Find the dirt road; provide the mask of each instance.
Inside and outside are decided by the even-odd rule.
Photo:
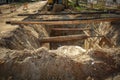
[[[18,27],[17,25],[10,25],[5,23],[6,21],[15,20],[22,20],[27,17],[16,16],[19,14],[24,13],[37,13],[39,9],[40,9],[48,2],[46,1],[40,1],[38,2],[28,3],[28,8],[25,12],[25,10],[23,10],[23,5],[21,6],[17,9],[15,9],[17,10],[12,13],[9,12],[9,8],[8,10],[7,8],[8,11],[5,11],[10,13],[6,13],[0,14],[0,33],[1,33],[5,32],[10,31]]]

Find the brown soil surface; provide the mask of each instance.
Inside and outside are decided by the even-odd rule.
[[[0,32],[5,32],[10,31],[16,28],[17,27],[19,26],[15,26],[6,24],[6,21],[16,20],[19,21],[20,19],[20,21],[24,19],[25,18],[27,17],[16,16],[21,13],[21,14],[24,13],[33,13],[33,14],[37,12],[44,4],[45,6],[46,1],[38,1],[40,2],[29,3],[28,6],[28,10],[27,11],[23,10],[23,6],[20,7],[16,9],[17,10],[12,13],[9,12],[9,9],[6,9],[6,13],[8,11],[8,13],[7,13],[0,14]],[[3,5],[4,7],[8,7],[10,5]]]
[[[120,70],[120,62],[119,64],[120,58],[120,49],[111,49],[93,50],[85,51],[85,50],[78,46],[64,46],[62,47],[61,47],[56,50],[49,50],[45,48],[41,48],[33,50],[21,50],[21,51],[5,49],[1,48],[0,55],[0,78],[2,80],[44,80],[105,80],[106,78],[110,78],[106,80],[118,80],[120,79],[119,76],[116,76]]]
[[[41,1],[39,2],[32,3],[28,4],[29,8],[27,12],[22,10],[23,8],[22,6],[18,8],[16,12],[9,14],[2,14],[0,22],[0,33],[1,31],[0,38],[0,80],[120,80],[120,48],[112,48],[94,49],[90,49],[86,50],[79,46],[77,41],[76,40],[76,45],[62,46],[66,44],[64,44],[60,47],[57,46],[55,50],[49,50],[49,44],[42,44],[40,43],[40,39],[47,36],[55,36],[58,35],[54,33],[51,35],[51,31],[49,27],[59,27],[61,26],[55,26],[35,25],[22,25],[18,26],[10,25],[5,24],[5,21],[12,20],[22,20],[28,17],[21,17],[17,16],[17,14],[24,13],[36,13],[36,9],[37,10],[47,2],[45,1]],[[117,43],[115,44],[119,43],[119,32],[120,28],[119,28],[118,24],[111,24],[113,25],[111,29],[109,31],[111,32],[107,32],[101,31],[106,35],[107,35],[111,38]],[[102,23],[101,24],[100,22],[101,26],[98,25],[97,27],[105,26],[108,24]],[[74,27],[86,26],[86,24],[84,25],[78,25]],[[67,34],[69,32],[65,32],[67,35],[74,34],[72,33]],[[71,16],[65,16],[69,18]],[[54,46],[57,43],[53,43]],[[94,26],[90,24],[89,26]],[[72,25],[68,27],[73,27]],[[74,32],[75,34],[79,32]],[[66,27],[67,26],[63,26],[61,27]],[[105,29],[109,29],[107,28],[102,28]],[[116,36],[113,34],[117,34]],[[58,17],[61,18],[63,17]],[[117,37],[118,39],[115,38]]]

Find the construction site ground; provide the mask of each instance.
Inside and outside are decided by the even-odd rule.
[[[16,8],[17,9],[13,12],[11,12],[9,8],[7,10],[6,7],[10,7],[12,5],[2,5],[1,7],[5,8],[5,10],[1,10],[4,12],[1,14],[0,15],[0,32],[1,32],[4,31],[2,32],[12,30],[17,27],[19,26],[14,25],[10,25],[6,24],[6,21],[13,20],[19,20],[20,21],[24,19],[25,18],[27,17],[16,16],[19,14],[24,13],[31,13],[32,14],[37,13],[38,10],[43,7],[46,3],[46,1],[40,1],[38,2],[28,3],[28,9],[27,10],[23,10],[24,6],[24,2],[21,6],[17,7]],[[12,7],[14,8],[16,7]]]
[[[120,26],[119,19],[119,15],[108,14],[110,15],[108,16],[117,17],[117,19],[105,20],[109,18],[104,19],[99,21],[98,19],[94,20],[95,21],[91,20],[88,24],[88,21],[83,21],[84,23],[79,24],[74,20],[73,24],[68,23],[64,25],[65,21],[69,19],[77,19],[81,19],[81,16],[85,16],[83,15],[54,15],[22,16],[18,16],[18,14],[35,14],[39,13],[46,14],[53,14],[56,12],[48,12],[44,10],[41,13],[40,10],[44,7],[47,2],[48,1],[40,1],[36,2],[28,3],[28,8],[27,10],[23,10],[24,4],[21,6],[17,6],[15,11],[11,12],[9,8],[5,10],[2,11],[2,14],[0,14],[0,80],[120,80]],[[16,25],[6,24],[6,21],[21,21],[20,23]],[[48,23],[44,24],[31,24],[36,22],[40,23],[40,20],[44,22],[45,19]],[[57,24],[59,25],[53,25],[56,24],[58,19],[67,19]],[[67,12],[69,13],[75,11],[67,10],[66,10],[61,13]],[[21,23],[25,21],[29,21],[26,25]],[[8,7],[11,5],[2,5],[4,6],[0,6],[1,7]],[[52,25],[48,25],[52,20],[56,22],[53,22]],[[90,18],[91,18],[91,15],[85,15],[86,16]],[[103,15],[101,16],[105,16],[107,15]],[[93,17],[96,16],[95,14]]]

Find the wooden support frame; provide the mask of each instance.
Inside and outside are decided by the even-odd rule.
[[[85,47],[86,49],[89,49],[91,46],[90,44],[88,45],[87,41],[85,41]],[[102,49],[99,44],[94,44],[97,48]],[[87,36],[90,36],[90,34],[88,32],[85,31],[84,32]],[[89,38],[90,41],[94,41],[94,39],[93,38]],[[90,42],[90,43],[92,43]],[[93,45],[92,46],[93,46]]]
[[[51,28],[52,31],[81,31],[86,30],[90,30],[90,28]]]
[[[55,42],[53,43],[58,42],[63,42],[68,41],[81,40],[89,38],[91,36],[87,36],[83,34],[79,35],[72,35],[64,36],[50,37],[44,37],[41,39],[40,40],[41,43],[46,43]]]
[[[118,12],[114,11],[115,12],[111,11],[112,12],[108,11],[110,12],[106,11],[99,11],[95,12],[79,12],[67,13],[43,13],[31,14],[18,14],[18,16],[33,16],[46,15],[72,15],[85,14],[87,15],[92,14],[116,14],[117,13],[118,15]]]
[[[73,41],[78,40],[82,40],[92,37],[104,37],[102,36],[88,36],[84,34],[79,34],[81,35],[73,35],[63,36],[49,37],[44,37],[40,39],[40,42],[43,43],[51,43],[51,42],[55,43],[60,42]]]
[[[73,24],[77,24],[90,23],[95,23],[104,22],[108,22],[119,21],[120,19],[120,18],[105,18],[101,19],[94,19],[90,20],[92,19],[85,20],[81,19],[83,20],[78,19],[80,20],[76,19],[72,20],[74,19],[70,20],[72,19],[66,20],[54,20],[40,21],[8,21],[5,23],[10,24],[17,24],[15,25],[24,24],[38,24],[51,25],[62,25]]]

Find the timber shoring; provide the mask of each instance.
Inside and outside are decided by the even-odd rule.
[[[90,30],[90,28],[51,28],[52,31],[81,31],[86,30]]]
[[[43,43],[48,43],[53,42],[51,43],[64,42],[69,41],[82,40],[92,37],[104,37],[102,36],[88,36],[84,34],[79,34],[81,35],[71,35],[63,36],[49,37],[44,37],[40,39],[40,42]]]
[[[100,11],[98,12],[77,12],[67,13],[69,12],[65,13],[43,13],[31,14],[18,14],[18,16],[33,16],[46,15],[71,15],[84,14],[88,15],[91,14],[99,14],[97,15],[102,14],[119,14],[119,12],[117,11],[113,11],[115,12],[111,11],[107,12],[109,11],[104,12],[106,11]]]
[[[68,41],[81,40],[89,38],[89,36],[87,36],[83,34],[84,35],[80,34],[82,35],[73,35],[63,36],[49,37],[44,37],[41,39],[40,40],[41,43],[45,43],[56,42],[63,42]]]
[[[88,20],[84,19],[80,20],[82,19],[76,19],[72,20],[74,19],[70,20],[72,19],[64,20],[53,20],[39,21],[33,21],[35,20],[31,21],[6,21],[6,24],[12,24],[16,25],[23,24],[38,24],[51,25],[63,25],[67,24],[65,25],[70,24],[77,24],[90,23],[96,23],[103,22],[107,22],[120,21],[120,18],[105,18],[101,19],[86,19]]]

